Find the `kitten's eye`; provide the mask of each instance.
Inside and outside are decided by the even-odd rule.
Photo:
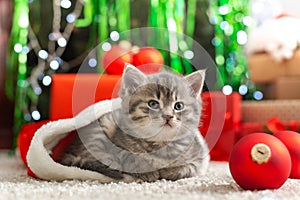
[[[177,110],[182,110],[184,107],[184,103],[182,102],[176,102],[174,106],[174,109]]]
[[[160,107],[159,102],[158,102],[155,100],[151,100],[148,102],[148,106],[153,109],[159,109]]]

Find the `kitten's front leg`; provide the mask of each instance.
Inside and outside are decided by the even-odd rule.
[[[142,177],[131,175],[133,174],[128,174],[118,170],[112,169],[106,166],[100,162],[98,161],[88,161],[90,162],[85,162],[84,165],[81,166],[82,169],[85,169],[98,172],[102,174],[110,177],[116,180],[114,181],[117,182],[123,182],[127,183],[136,182],[141,182],[145,181]]]
[[[88,160],[90,161],[85,161],[85,162],[81,164],[80,168],[93,171],[98,172],[102,174],[118,180],[120,180],[124,178],[123,173],[121,171],[113,169],[105,165],[99,161],[97,160]]]
[[[132,176],[138,179],[139,180],[145,181],[148,182],[153,182],[159,180],[160,176],[158,171],[153,171],[155,172],[139,173],[135,173],[129,174]]]
[[[184,178],[188,178],[192,177],[196,175],[195,170],[195,169],[194,165],[190,164],[186,164],[188,165],[177,166],[177,167],[164,168],[159,170],[160,178],[168,180],[172,180],[173,181]]]

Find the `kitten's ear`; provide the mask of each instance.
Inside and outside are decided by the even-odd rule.
[[[206,70],[198,70],[184,77],[185,79],[188,83],[194,92],[195,96],[198,97],[202,91],[202,90],[204,83]]]
[[[125,66],[122,77],[122,90],[125,90],[127,94],[131,94],[140,86],[146,83],[147,82],[147,78],[146,75],[134,66],[126,63]]]

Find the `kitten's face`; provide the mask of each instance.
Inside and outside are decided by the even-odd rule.
[[[190,132],[186,130],[194,129],[198,126],[201,109],[199,94],[202,88],[203,80],[197,80],[199,86],[197,86],[186,79],[170,73],[163,73],[146,76],[134,68],[124,72],[123,79],[123,86],[120,95],[123,101],[123,105],[127,115],[128,122],[135,131],[135,136],[152,140],[171,140],[178,136],[182,132]]]

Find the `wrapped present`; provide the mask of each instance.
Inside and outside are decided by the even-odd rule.
[[[200,132],[204,135],[210,149],[210,153],[212,160],[224,161],[228,161],[231,150],[236,140],[236,134],[239,128],[239,125],[241,121],[241,97],[238,93],[234,93],[230,95],[225,95],[220,92],[205,92],[202,94],[203,104],[203,111],[201,119],[202,124],[200,128]]]
[[[50,119],[54,120],[72,117],[77,114],[85,108],[90,105],[101,100],[111,99],[112,97],[116,97],[118,89],[118,84],[121,78],[121,75],[91,74],[56,74],[58,75],[53,75],[53,79],[51,88],[50,107]]]
[[[280,130],[286,130],[299,131],[300,123],[300,100],[294,100],[274,100],[252,101],[243,101],[241,106],[242,110],[242,122],[239,131],[237,135],[237,139],[249,134],[256,132],[261,132],[272,133],[276,132]]]
[[[273,117],[268,120],[267,120],[266,124],[262,124],[258,122],[251,122],[241,123],[240,127],[237,134],[237,141],[241,138],[249,134],[258,132],[271,133],[269,134],[275,133],[279,131],[285,130],[289,130],[293,131],[298,132],[300,131],[300,120],[285,121],[285,122],[280,119],[277,117]]]
[[[292,77],[295,76],[300,76],[300,70],[299,66],[300,60],[300,50],[297,50],[292,58],[288,60],[284,60],[280,62],[274,60],[269,54],[263,53],[250,55],[248,58],[248,63],[250,78],[253,82],[258,83],[270,83],[276,81],[277,78],[284,76]]]
[[[266,130],[265,126],[263,124],[256,122],[248,122],[244,123],[241,123],[239,129],[237,133],[236,140],[237,141],[243,137],[250,134],[260,132],[265,132]]]
[[[274,100],[252,101],[243,101],[241,105],[242,121],[246,123],[249,122],[254,122],[262,124],[266,124],[267,121],[271,118],[275,117],[279,117],[282,121],[286,122],[287,121],[291,121],[300,120],[300,99],[295,99],[293,100]]]
[[[277,78],[274,82],[266,84],[262,84],[261,86],[261,90],[263,91],[265,100],[266,99],[300,99],[300,91],[298,88],[300,84],[300,76],[282,76]]]

